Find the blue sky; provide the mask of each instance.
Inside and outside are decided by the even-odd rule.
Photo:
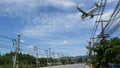
[[[87,49],[84,47],[88,45],[87,41],[88,41],[91,35],[92,30],[94,25],[95,18],[91,19],[88,18],[84,21],[80,19],[81,14],[76,8],[77,5],[84,10],[87,11],[96,5],[93,4],[99,0],[0,0],[0,35],[7,36],[7,37],[16,38],[17,33],[18,34],[21,34],[21,41],[30,45],[22,45],[21,43],[21,49],[25,50],[21,52],[28,52],[27,49],[31,51],[32,53],[32,46],[35,45],[39,47],[41,49],[46,49],[50,48],[53,50],[51,51],[59,52],[63,52],[63,54],[73,56],[82,55],[86,55]],[[114,8],[117,1],[118,0],[108,0],[108,2],[107,6],[105,10],[105,14],[103,16],[104,19],[108,19],[111,14],[112,13]],[[8,43],[1,41],[0,42],[0,47],[1,45],[0,51],[2,52],[13,51],[14,49],[12,45],[12,43]],[[39,53],[42,54],[45,52],[41,50],[40,51]],[[5,39],[0,38],[1,40],[5,40],[5,41],[7,40]],[[101,30],[96,31],[99,33],[100,31]],[[8,40],[7,41],[11,41],[10,42],[12,41]],[[10,48],[5,48],[8,47]]]

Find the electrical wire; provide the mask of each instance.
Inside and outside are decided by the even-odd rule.
[[[119,6],[118,7],[119,3],[119,1],[116,7],[109,20],[107,24],[105,25],[104,30],[109,26],[111,25],[109,25],[112,20],[114,20],[113,17],[115,14],[115,13],[117,10]]]
[[[5,40],[1,40],[0,38],[0,41],[9,43],[13,43]]]
[[[99,18],[99,16],[100,15],[98,15],[95,22],[94,27],[92,31],[92,33],[90,39],[94,39],[95,33],[97,29],[99,23],[97,23],[97,21]],[[98,11],[98,14],[100,14],[101,11],[101,7],[100,7]],[[100,1],[100,6],[102,6],[102,4],[103,0],[101,0],[101,3]],[[100,0],[98,1],[99,3]]]
[[[12,40],[13,38],[8,37],[0,35],[1,38],[3,38],[7,39]]]
[[[120,18],[119,20],[120,16],[120,1],[119,1],[115,8],[115,9],[110,18],[104,29],[105,33],[111,35],[115,33],[119,28],[120,30],[119,26],[120,28]]]
[[[0,48],[11,50],[12,48],[12,47],[0,44]]]
[[[107,0],[103,1],[104,0],[101,0],[100,6],[101,6],[103,7],[99,8],[99,11],[100,15],[98,16],[97,16],[94,27],[92,33],[91,38],[94,39],[96,34],[96,32],[98,28],[98,26],[102,18],[102,16],[104,12],[105,6],[106,8]],[[100,13],[100,12],[101,12],[102,13]]]

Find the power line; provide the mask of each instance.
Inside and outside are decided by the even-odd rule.
[[[120,16],[120,1],[119,1],[115,8],[115,9],[110,18],[107,24],[105,25],[104,29],[105,33],[109,34],[110,35],[114,34],[119,28],[120,30],[119,26],[120,28],[120,18],[119,20]]]
[[[98,28],[98,26],[101,20],[102,16],[104,12],[104,10],[106,6],[107,0],[103,1],[104,0],[101,0],[100,6],[102,7],[99,8],[99,12],[97,12],[101,14],[98,16],[97,16],[94,27],[92,33],[91,37],[90,38],[90,39],[94,39],[96,32]],[[103,4],[103,2],[104,2],[104,3]]]
[[[9,43],[13,43],[5,40],[1,40],[0,38],[0,41]]]
[[[8,37],[0,35],[1,38],[3,38],[7,39],[12,40],[13,38]]]
[[[111,26],[108,24],[111,24],[111,21],[114,20],[114,19],[116,15],[115,14],[119,6],[120,1],[119,1],[116,7],[115,8],[115,9],[110,18],[107,24],[105,25],[104,30],[109,26]]]
[[[96,23],[95,21],[94,27],[92,31],[92,33],[90,39],[93,39],[95,34],[96,29],[98,25],[97,21]],[[100,14],[101,8],[101,6],[98,11],[98,15],[99,14]],[[96,21],[99,19],[99,15],[97,16]],[[104,0],[101,0],[100,4],[101,5],[102,5],[102,1]],[[100,1],[100,0],[99,0],[99,1]]]
[[[8,46],[0,44],[0,48],[9,49],[11,49],[13,47],[10,48],[10,46]]]

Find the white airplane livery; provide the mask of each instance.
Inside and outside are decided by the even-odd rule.
[[[90,16],[90,18],[92,18],[97,15],[100,15],[98,14],[94,14],[98,9],[98,8],[101,6],[96,3],[95,4],[97,6],[93,8],[87,12],[84,11],[77,6],[77,9],[82,13],[81,18],[82,19],[84,20],[85,18]]]

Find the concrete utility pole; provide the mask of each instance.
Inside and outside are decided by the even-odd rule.
[[[13,61],[13,68],[16,68],[16,61],[17,49],[16,43],[16,39],[12,39],[13,45],[14,47],[15,45],[15,55],[12,57]]]
[[[58,51],[57,56],[58,54],[58,62],[60,62],[60,53]]]
[[[38,62],[39,64],[38,57],[38,47],[34,46],[33,47],[34,51],[36,55],[36,68],[38,68]]]
[[[109,37],[109,34],[106,34],[105,35],[104,30],[103,22],[107,22],[105,21],[101,21],[101,34],[97,36],[99,37],[96,38],[101,38],[101,40],[105,40],[105,38]]]
[[[89,47],[93,47],[91,46],[92,44],[92,40],[89,40],[88,43],[89,43]],[[88,54],[89,58],[90,58],[92,54],[91,48],[89,51],[89,56]]]
[[[19,68],[19,62],[18,58],[19,60],[19,56],[20,44],[20,34],[16,35],[18,36],[17,39],[17,55],[16,60],[17,58],[16,67],[17,68]]]
[[[89,67],[91,64],[91,58],[92,52],[90,48],[88,51],[87,63],[86,63]],[[88,43],[88,45],[91,49],[92,45],[92,40],[89,40]]]
[[[48,50],[45,50],[45,52],[47,59],[47,65],[48,63]]]
[[[51,48],[49,48],[49,56],[51,59]]]
[[[62,52],[61,53],[61,58],[65,57],[64,56]]]
[[[55,52],[52,52],[52,54],[54,62],[55,64]]]

